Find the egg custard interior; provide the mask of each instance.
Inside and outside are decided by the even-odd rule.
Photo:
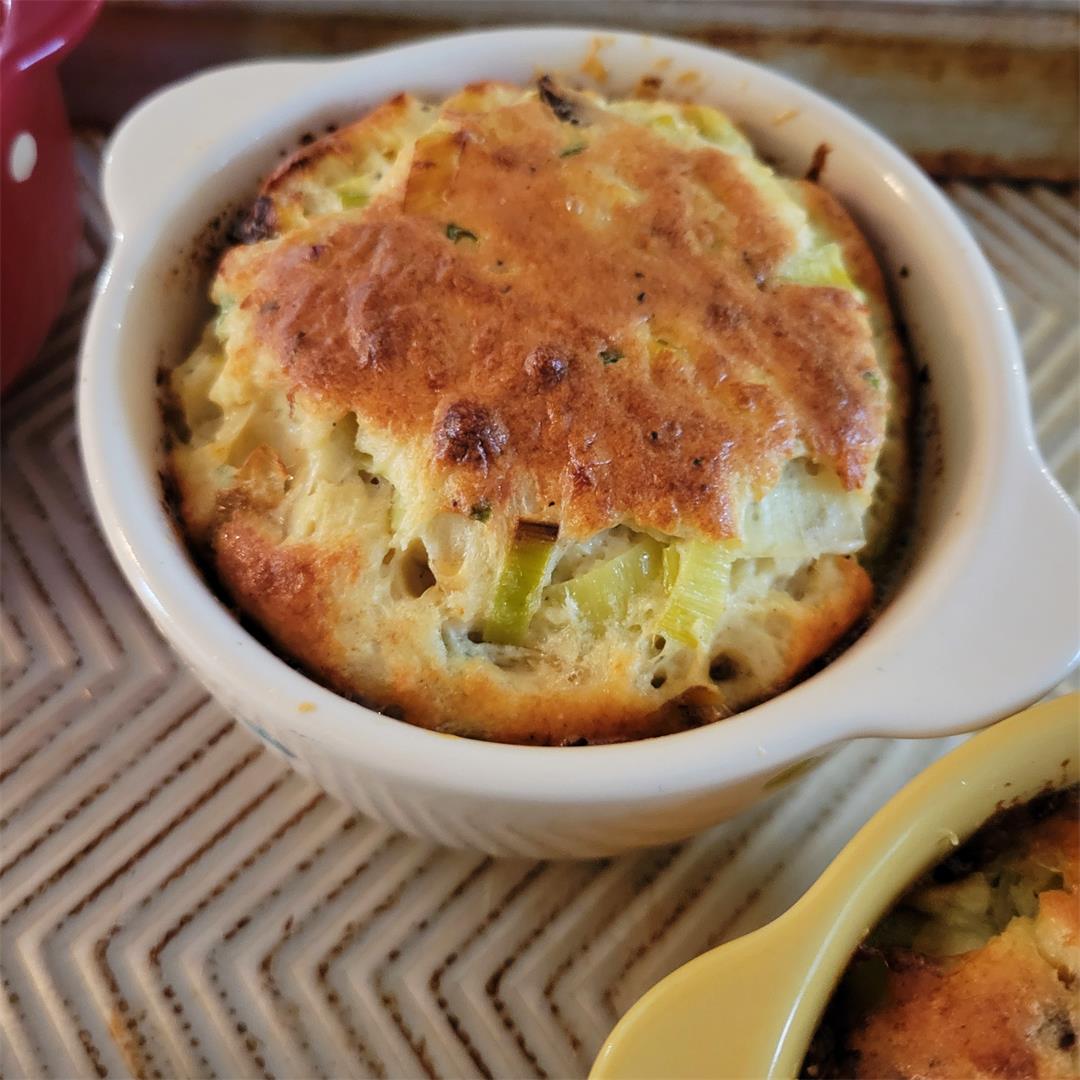
[[[535,87],[474,84],[435,106],[404,93],[295,153],[268,178],[212,281],[216,317],[168,383],[172,435],[169,464],[184,528],[232,600],[282,652],[336,690],[411,722],[451,733],[515,742],[576,745],[660,735],[722,718],[780,691],[864,620],[909,492],[909,377],[873,254],[845,211],[818,185],[778,177],[725,116],[710,107],[572,93],[543,78]]]

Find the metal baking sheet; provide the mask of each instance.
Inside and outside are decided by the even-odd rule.
[[[100,141],[84,138],[78,147],[87,225],[82,274],[32,379],[3,407],[2,599],[3,719],[0,740],[0,1072],[7,1077],[309,1077],[582,1077],[614,1020],[651,984],[694,954],[770,920],[796,900],[873,810],[952,743],[864,740],[843,748],[807,777],[743,816],[683,844],[619,858],[574,864],[502,860],[442,850],[357,816],[284,767],[204,693],[157,635],[114,568],[93,520],[77,452],[72,392],[80,327],[108,234],[96,187]],[[1076,198],[1051,187],[954,184],[947,188],[1002,277],[1023,338],[1040,441],[1051,465],[1075,497],[1080,493],[1080,405]]]

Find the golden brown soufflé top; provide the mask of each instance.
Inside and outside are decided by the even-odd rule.
[[[171,458],[188,534],[209,549],[225,588],[282,648],[336,687],[427,726],[515,741],[598,741],[661,733],[718,718],[780,689],[864,616],[874,589],[853,556],[888,532],[905,489],[908,380],[874,257],[845,211],[818,185],[776,177],[722,113],[700,105],[605,100],[542,80],[533,88],[478,83],[434,107],[404,94],[297,152],[268,179],[212,287],[220,315],[201,347],[171,380],[187,428]],[[530,567],[536,581],[514,594],[505,582],[521,579],[521,525],[547,527],[553,556]],[[382,491],[364,494],[324,464],[332,442]],[[584,576],[606,565],[621,583],[610,604]],[[698,602],[706,575],[725,597]],[[393,595],[395,566],[411,578]]]
[[[568,535],[583,537],[627,519],[660,530],[726,538],[737,534],[736,502],[773,486],[799,441],[849,487],[860,486],[882,443],[886,402],[866,375],[877,367],[860,302],[845,288],[811,288],[777,279],[777,270],[796,247],[795,231],[731,154],[663,143],[651,129],[585,103],[559,107],[541,93],[492,111],[448,110],[454,123],[419,137],[407,177],[394,198],[375,200],[361,217],[292,231],[252,268],[225,269],[255,316],[255,332],[294,382],[405,438],[427,438],[435,462],[462,503],[502,503],[525,471],[535,486],[536,511],[548,508]]]

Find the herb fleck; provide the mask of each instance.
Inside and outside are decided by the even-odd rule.
[[[452,241],[456,243],[463,239],[474,241],[478,240],[476,234],[454,223],[448,223],[445,230],[445,235]]]
[[[878,374],[875,372],[870,370],[862,372],[862,377],[875,389],[880,389],[880,380]]]
[[[472,507],[470,511],[470,517],[474,520],[486,523],[491,517],[491,505],[485,501],[477,504]]]
[[[614,364],[623,358],[624,354],[619,350],[612,348],[605,348],[599,352],[599,357],[604,365],[609,365]]]
[[[562,158],[566,158],[574,156],[581,153],[586,148],[586,144],[582,142],[578,142],[567,147],[560,152],[559,157]]]
[[[645,291],[638,293],[636,298],[638,303],[644,302],[646,295]]]
[[[700,468],[703,464],[703,459],[699,457],[692,458],[692,465],[696,468]]]

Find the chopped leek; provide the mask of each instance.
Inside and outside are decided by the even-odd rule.
[[[823,465],[816,466],[806,458],[796,458],[787,463],[777,484],[759,499],[744,505],[740,529],[743,554],[759,558],[787,558],[854,553],[866,544],[865,518],[869,501],[869,493],[859,489],[847,491],[834,471]]]
[[[794,255],[786,262],[780,272],[781,279],[796,284],[811,286],[828,286],[845,289],[862,296],[847,271],[839,245],[835,243],[828,243]]]
[[[666,337],[649,337],[647,346],[650,360],[655,361],[669,353],[683,362],[691,360],[691,355],[685,347],[675,343]]]
[[[335,190],[341,200],[342,208],[347,209],[358,208],[366,205],[370,198],[366,179],[354,177],[337,186]]]
[[[550,575],[554,562],[557,527],[519,521],[515,537],[506,556],[483,628],[483,637],[486,642],[507,645],[519,645],[523,641],[531,621],[540,605],[542,590]]]
[[[619,555],[600,563],[579,577],[551,587],[549,593],[568,602],[594,629],[600,629],[617,619],[625,617],[631,597],[659,575],[662,549],[658,542],[649,538],[644,538]]]
[[[667,606],[658,626],[659,633],[688,645],[697,645],[703,641],[718,621],[724,609],[729,585],[732,554],[728,548],[716,544],[699,541],[690,541],[680,545],[677,571]]]
[[[679,567],[679,548],[674,544],[670,544],[663,550],[663,586],[665,593],[670,593],[674,587],[677,578]]]
[[[712,108],[700,106],[685,106],[681,110],[683,119],[690,123],[704,138],[730,153],[749,156],[753,153],[750,144],[726,116]]]

